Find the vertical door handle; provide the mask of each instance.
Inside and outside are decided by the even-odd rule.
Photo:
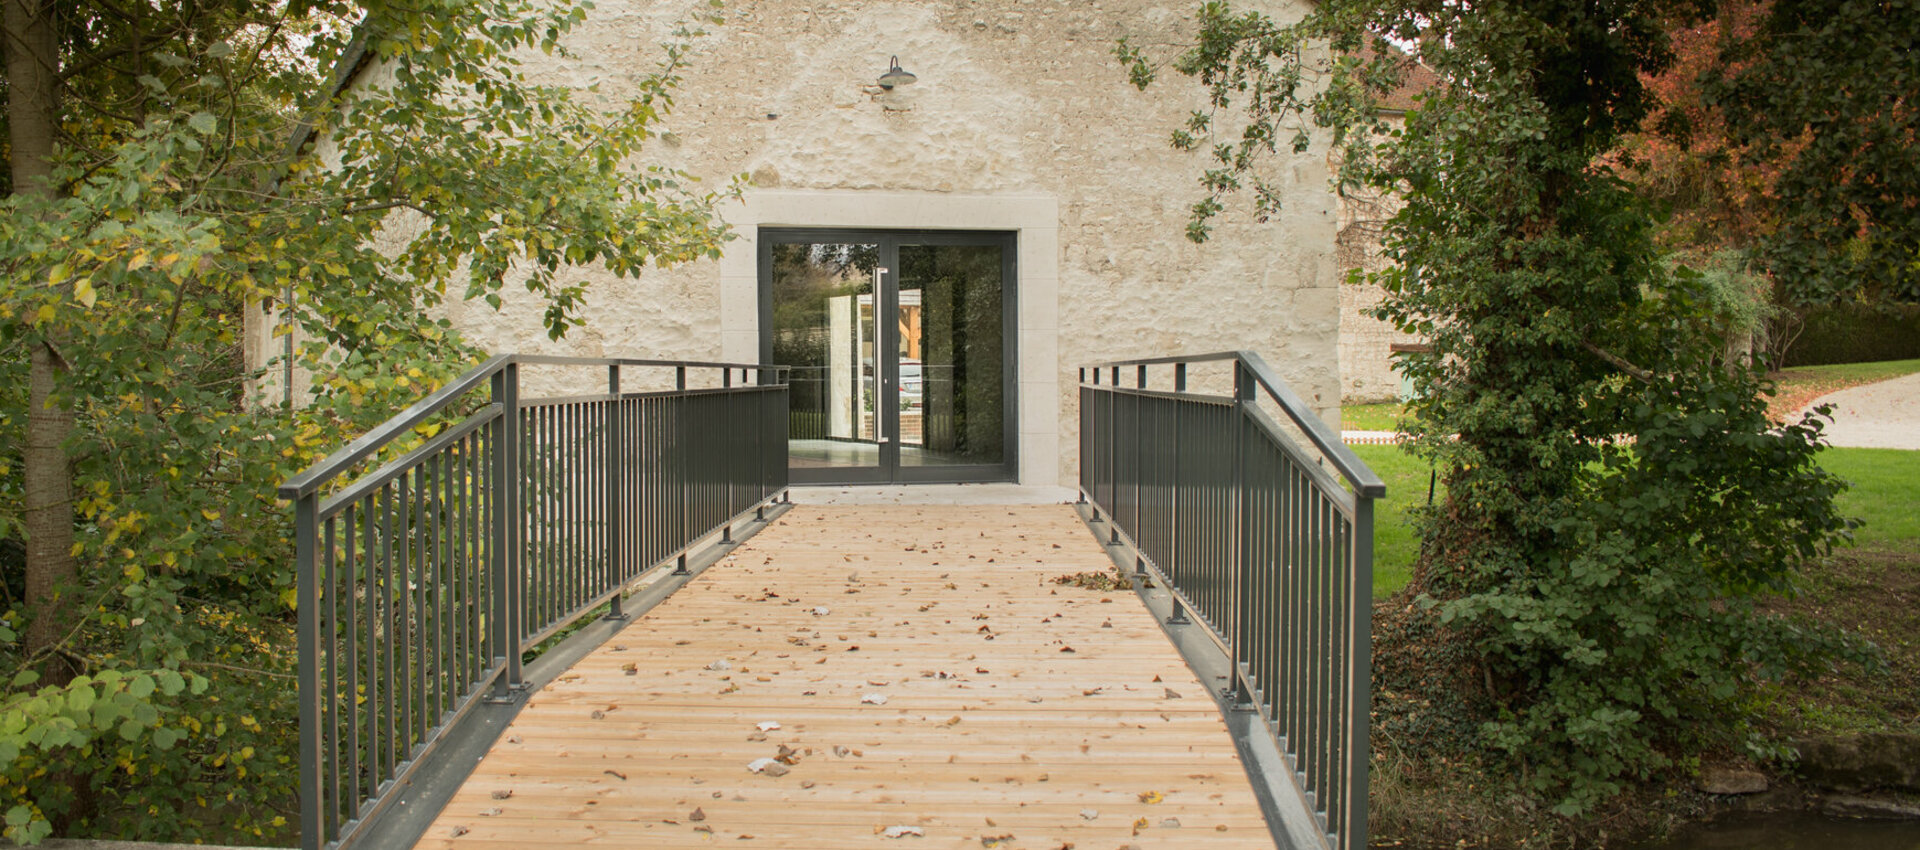
[[[874,294],[873,327],[874,365],[875,371],[874,428],[876,445],[884,445],[890,441],[885,432],[885,418],[889,404],[894,403],[887,392],[887,382],[885,378],[885,359],[894,356],[883,349],[881,332],[884,301],[883,279],[889,269],[875,266],[872,289]]]

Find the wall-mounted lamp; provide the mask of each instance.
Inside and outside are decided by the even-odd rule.
[[[913,84],[918,79],[915,75],[905,70],[900,65],[896,55],[890,58],[890,68],[877,79],[881,88],[890,90],[898,86]]]

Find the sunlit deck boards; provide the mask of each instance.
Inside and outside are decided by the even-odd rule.
[[[418,845],[431,848],[644,847],[910,848],[1271,848],[1269,833],[1216,707],[1130,591],[1095,592],[1050,582],[1056,575],[1109,569],[1111,563],[1066,506],[800,506],[536,695]],[[749,772],[750,762],[779,756],[783,744],[798,756],[782,776]],[[924,835],[887,838],[892,827],[914,827]]]

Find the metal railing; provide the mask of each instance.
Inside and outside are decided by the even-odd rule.
[[[1123,534],[1139,554],[1138,569],[1156,571],[1173,595],[1173,623],[1191,610],[1233,662],[1232,703],[1261,711],[1328,846],[1344,850],[1366,847],[1373,500],[1385,494],[1383,481],[1355,456],[1255,354],[1240,352],[1107,363],[1080,368],[1080,489],[1098,521],[1104,512],[1117,544]],[[1188,391],[1190,364],[1231,363],[1230,396]],[[1310,454],[1261,407],[1275,405],[1314,446]],[[1171,387],[1149,388],[1149,367],[1171,367]],[[1123,369],[1133,386],[1121,386]]]
[[[762,509],[787,488],[787,391],[783,366],[505,355],[494,357],[282,485],[278,494],[294,503],[297,562],[302,842],[308,850],[349,843],[463,717],[481,701],[511,701],[522,687],[522,654],[605,603],[620,618],[623,592],[647,571],[673,562],[684,573],[689,548],[717,532],[728,540],[735,520]],[[605,394],[525,401],[520,396],[522,366],[605,368]],[[672,369],[673,390],[622,392],[622,370]],[[412,442],[420,444],[348,484],[335,482]],[[718,387],[688,388],[688,370],[705,379]]]

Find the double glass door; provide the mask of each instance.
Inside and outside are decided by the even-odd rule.
[[[789,447],[794,483],[954,482],[1012,480],[1014,465],[1014,235],[1006,233],[762,229],[760,243],[762,361],[790,367]]]

